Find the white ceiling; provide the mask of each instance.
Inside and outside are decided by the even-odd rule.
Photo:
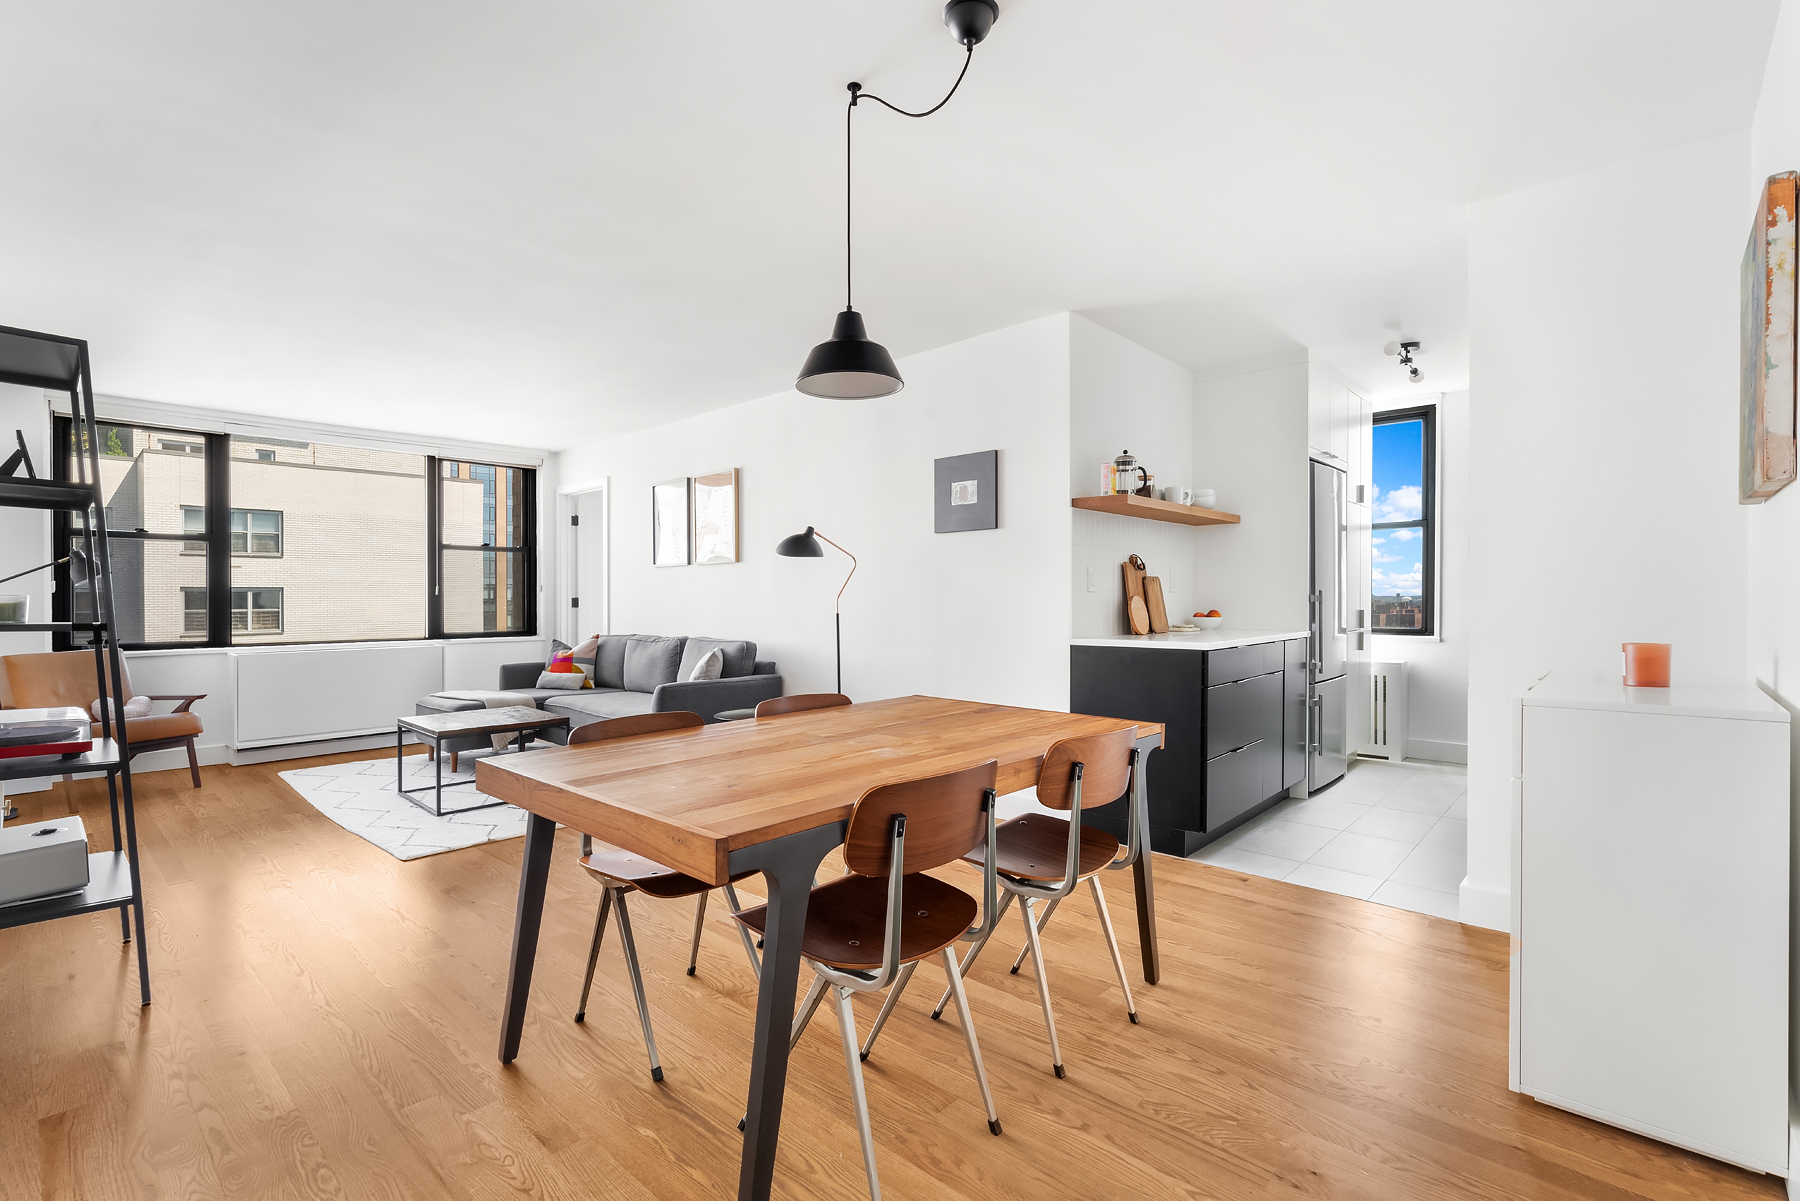
[[[311,0],[300,5],[61,0],[8,6],[0,54],[5,156],[0,186],[0,322],[90,338],[101,391],[148,399],[552,448],[781,391],[841,305],[842,86],[853,78],[907,107],[936,102],[960,65],[935,0],[496,3]],[[858,110],[858,302],[875,337],[900,356],[1070,308],[1197,369],[1307,346],[1380,394],[1405,390],[1379,347],[1400,328],[1423,339],[1427,388],[1466,385],[1465,206],[1473,199],[1749,123],[1779,0],[1497,0],[1484,4],[1415,0],[1001,0],[1003,15],[950,106],[926,122]]]

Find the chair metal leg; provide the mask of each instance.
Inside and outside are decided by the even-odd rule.
[[[953,993],[959,1021],[963,1029],[983,1100],[990,1132],[997,1136],[1002,1133],[985,1070],[954,950],[947,947],[942,952],[950,988]]]
[[[853,1011],[851,1005],[851,990],[833,986],[831,990],[835,1003],[857,1121],[871,1201],[880,1201],[880,1189],[874,1151],[872,1132],[860,1059]]]
[[[734,921],[753,973],[760,982],[760,973],[761,963],[756,951],[757,944],[750,934],[749,929],[739,922]],[[741,912],[743,907],[732,884],[728,883],[723,886],[731,912],[735,915]]]
[[[1041,935],[1060,902],[1060,898],[1049,901],[1043,914],[1037,924],[1037,929]],[[1018,973],[1029,951],[1029,945],[1022,947],[1015,960],[1010,970],[1012,975]]]
[[[1021,910],[1034,967],[1052,1053],[1054,1073],[1059,1078],[1066,1077],[1056,1033],[1049,990],[1037,927],[1032,914],[1033,900],[1026,899],[1021,901]]]
[[[965,977],[971,969],[976,958],[992,936],[1014,899],[1014,894],[1007,892],[1002,897],[996,913],[993,926],[975,942],[962,961],[960,972]],[[947,988],[940,997],[931,1015],[933,1020],[940,1020],[942,1013],[951,1000],[951,991]]]
[[[918,964],[914,961],[903,966],[897,979],[890,989],[865,1041],[860,1052],[860,1060],[866,1061],[876,1038],[906,987]],[[946,948],[947,953],[954,954]]]
[[[574,1020],[578,1023],[584,1022],[587,1003],[612,899],[612,892],[610,888],[603,887],[589,953],[580,1000]]]
[[[686,970],[689,977],[696,975],[698,954],[706,909],[711,890],[699,893],[697,898],[689,965]]]
[[[1128,982],[1125,968],[1103,892],[1098,876],[1090,876],[1088,882],[1094,897],[1101,924],[1127,1005],[1129,1018],[1132,1024],[1138,1024],[1138,1018]]]
[[[616,900],[620,938],[634,992],[651,1067],[652,1081],[662,1082],[663,1074],[656,1049],[642,976],[630,925],[624,889],[620,889]]]

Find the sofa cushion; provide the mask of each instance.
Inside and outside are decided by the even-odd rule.
[[[715,648],[722,650],[724,660],[721,678],[731,678],[753,674],[757,650],[755,642],[740,640],[723,640],[707,637],[689,637],[686,642],[676,678],[680,680],[688,680],[694,667],[708,652]]]
[[[625,688],[624,675],[625,649],[630,636],[622,635],[599,635],[597,639],[597,645],[593,672],[595,687],[600,688],[621,689]]]
[[[643,635],[627,635],[624,658],[623,686],[626,690],[642,693],[653,693],[658,685],[674,682],[677,678],[686,638]]]
[[[548,711],[570,717],[572,725],[579,726],[594,720],[626,716],[651,712],[654,701],[653,694],[623,690],[596,689],[556,694],[542,703],[541,707]]]
[[[690,681],[716,681],[722,677],[723,667],[723,651],[719,648],[715,647],[696,661],[691,668],[685,668],[684,679]]]

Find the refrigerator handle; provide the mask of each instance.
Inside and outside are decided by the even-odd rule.
[[[1316,693],[1309,697],[1308,712],[1308,755],[1322,755],[1322,713],[1323,697]]]
[[[1310,671],[1315,674],[1322,670],[1321,640],[1322,636],[1322,612],[1323,592],[1315,590],[1309,596],[1309,650]]]

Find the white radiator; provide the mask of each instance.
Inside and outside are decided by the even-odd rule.
[[[1370,726],[1366,732],[1367,740],[1359,751],[1360,755],[1385,758],[1395,763],[1405,758],[1407,737],[1407,694],[1404,662],[1378,662],[1370,665]]]
[[[444,688],[444,649],[440,643],[408,643],[272,648],[230,653],[235,666],[236,747],[253,747],[393,731],[396,715],[412,715],[416,699]]]

